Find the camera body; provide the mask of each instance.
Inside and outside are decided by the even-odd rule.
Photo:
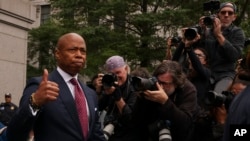
[[[104,87],[109,87],[116,86],[115,83],[116,80],[117,82],[117,78],[115,74],[109,73],[110,74],[105,74],[102,79],[102,83]]]
[[[213,25],[213,22],[216,17],[215,15],[212,15],[204,17],[203,22],[206,26],[210,26]]]
[[[203,3],[203,9],[204,11],[208,11],[210,12],[209,15],[205,16],[204,20],[204,24],[207,26],[212,26],[213,24],[213,22],[216,16],[212,13],[215,13],[213,12],[219,10],[220,6],[220,1],[216,0],[211,0],[211,1]]]
[[[201,34],[201,27],[199,26],[192,26],[194,27],[190,27],[185,30],[184,35],[185,39],[190,40],[192,40],[196,37],[197,33]]]
[[[132,84],[134,87],[136,91],[140,91],[151,90],[157,90],[156,83],[158,81],[156,77],[152,77],[148,79],[140,77],[138,77],[134,76],[133,78],[132,76]]]
[[[220,7],[220,1],[218,0],[211,0],[211,1],[203,3],[203,10],[206,11],[215,11],[219,9]]]
[[[217,107],[222,106],[220,105],[225,104],[226,109],[228,108],[233,99],[235,95],[235,94],[229,91],[224,91],[221,93],[217,93],[214,91],[210,91],[207,93],[207,97],[205,102],[207,103],[205,104],[211,105]]]
[[[171,46],[175,46],[181,42],[181,37],[175,36],[171,38]]]

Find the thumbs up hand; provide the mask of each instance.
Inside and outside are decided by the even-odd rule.
[[[43,76],[42,75],[42,80],[36,92],[32,94],[33,96],[34,101],[37,106],[41,106],[50,101],[52,101],[56,100],[59,95],[59,88],[57,83],[50,81],[48,81],[48,73],[47,69],[44,69]]]

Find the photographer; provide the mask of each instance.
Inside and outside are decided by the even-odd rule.
[[[172,133],[170,138],[168,134],[168,139],[172,139],[172,141],[187,141],[192,130],[192,126],[193,116],[196,111],[197,107],[197,102],[196,89],[192,84],[186,77],[182,70],[181,66],[177,62],[166,60],[159,65],[155,70],[153,74],[153,78],[151,78],[150,82],[155,82],[152,84],[152,88],[141,89],[143,92],[142,96],[137,102],[140,100],[139,104],[135,106],[134,116],[134,122],[137,126],[136,127],[137,133],[141,136],[147,139],[147,137],[153,138],[150,141],[159,141],[160,131],[164,128],[168,129]],[[158,81],[153,80],[154,76]]]
[[[199,23],[200,27],[204,30],[201,40],[202,45],[208,53],[210,60],[209,66],[212,72],[212,75],[214,79],[214,91],[220,93],[225,90],[226,90],[232,81],[235,74],[235,64],[242,55],[242,50],[244,46],[245,37],[242,29],[238,27],[233,24],[237,16],[236,15],[237,10],[236,5],[230,2],[226,2],[220,4],[215,16],[209,16],[212,21],[212,28],[207,28],[210,26],[205,20],[205,16],[201,17]],[[215,3],[212,1],[210,1],[210,4]],[[211,10],[211,4],[209,8]],[[213,9],[213,4],[212,7]]]
[[[131,117],[132,110],[136,100],[136,95],[134,94],[134,90],[131,84],[131,78],[128,72],[128,67],[124,60],[121,56],[112,56],[106,60],[105,68],[108,74],[103,75],[99,75],[99,77],[102,77],[102,93],[99,99],[99,108],[101,111],[105,109],[107,112],[104,122],[104,132],[109,141],[132,141],[136,140],[134,136],[131,132],[131,128],[134,128],[130,121]],[[95,88],[98,89],[100,88]]]
[[[231,131],[235,129],[235,126],[242,127],[248,125],[249,128],[250,120],[250,115],[249,108],[250,104],[249,102],[250,94],[249,96],[250,89],[249,85],[250,79],[250,52],[248,51],[246,59],[246,64],[247,68],[238,73],[238,78],[243,80],[248,83],[246,83],[247,85],[245,89],[243,90],[238,94],[235,97],[231,103],[229,109],[227,117],[225,124],[224,132],[223,137],[223,141],[236,140],[245,140],[243,141],[249,140],[249,138],[242,137],[239,138],[232,136],[232,132]],[[249,137],[249,133],[248,134],[247,132],[248,136]]]

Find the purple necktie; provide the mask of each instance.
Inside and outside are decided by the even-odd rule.
[[[85,138],[87,138],[88,130],[88,119],[86,103],[85,97],[84,93],[80,87],[76,79],[74,78],[73,78],[69,81],[74,85],[75,95],[75,100],[76,106],[78,113],[78,115],[82,129],[83,134]]]

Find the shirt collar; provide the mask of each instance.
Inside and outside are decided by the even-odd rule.
[[[77,81],[78,75],[77,73],[74,77],[73,75],[73,77],[64,71],[63,71],[58,65],[57,70],[59,73],[63,78],[65,82],[69,82],[72,78],[75,78]]]

